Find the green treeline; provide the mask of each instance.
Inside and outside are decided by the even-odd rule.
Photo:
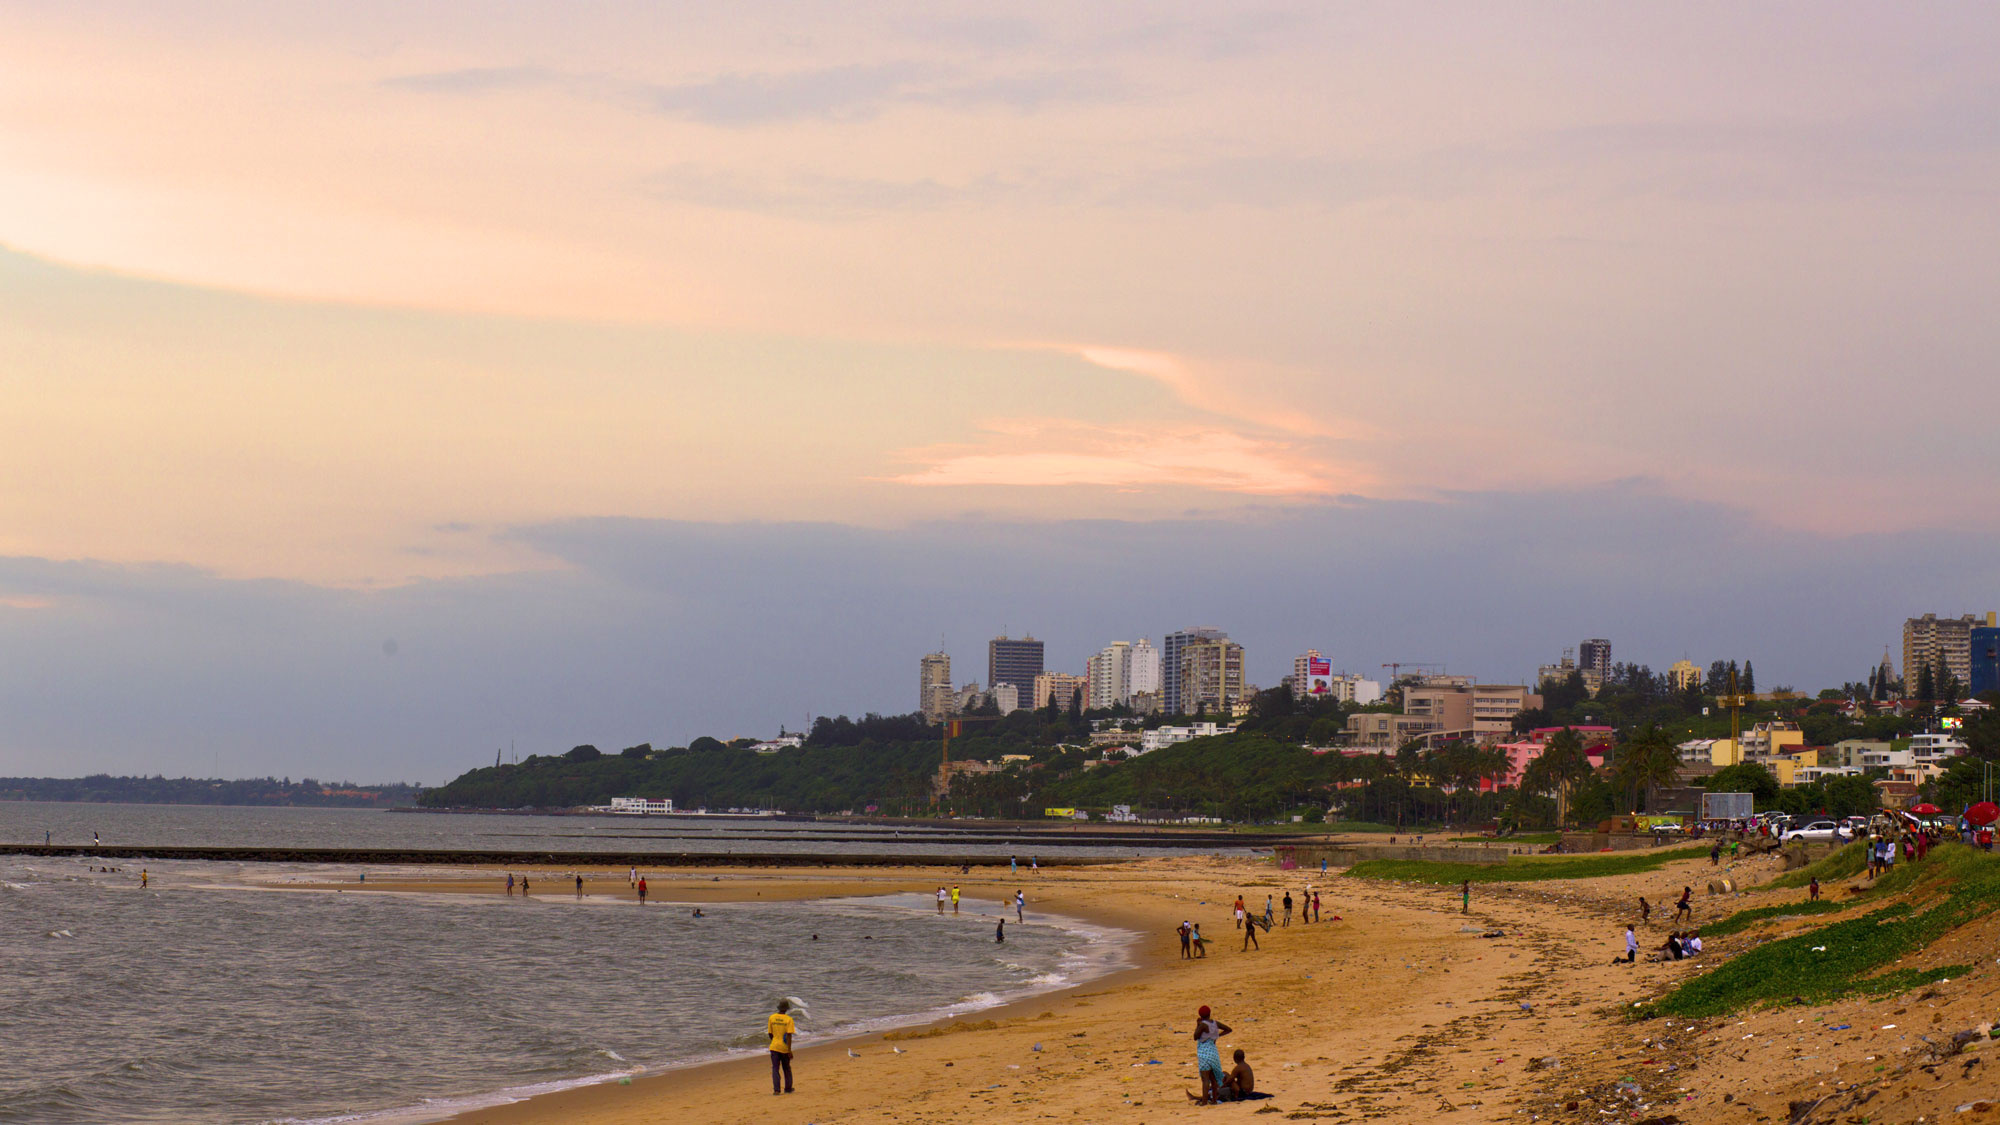
[[[0,800],[71,802],[327,807],[393,807],[415,805],[420,787],[402,783],[368,785],[270,778],[235,780],[96,775],[80,778],[0,778]]]

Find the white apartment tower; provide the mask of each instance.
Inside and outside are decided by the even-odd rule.
[[[1160,677],[1160,653],[1142,638],[1134,642],[1115,641],[1089,658],[1085,666],[1090,704],[1094,709],[1129,704],[1134,693],[1158,693]]]

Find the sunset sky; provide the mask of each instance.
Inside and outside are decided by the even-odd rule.
[[[1033,631],[1066,671],[1107,641],[1212,623],[1249,646],[1251,679],[1270,686],[1309,645],[1352,671],[1430,660],[1491,680],[1519,680],[1585,636],[1610,636],[1620,660],[1753,658],[1762,682],[1816,688],[1863,677],[1908,614],[2000,609],[2000,75],[2000,13],[1989,5],[1343,4],[1266,5],[0,4],[0,774],[274,772],[441,781],[512,741],[524,753],[775,732],[816,712],[913,709],[918,655],[945,642],[960,681],[983,678],[986,636]]]

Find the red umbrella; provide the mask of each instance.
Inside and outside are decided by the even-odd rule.
[[[1936,806],[1929,803],[1924,803],[1911,807],[1908,811],[1913,814],[1921,816],[1928,816],[1939,815],[1942,811]]]
[[[1974,804],[1969,807],[1965,814],[1966,819],[1974,825],[1983,826],[1989,825],[2000,819],[2000,806],[1992,802],[1983,801]]]

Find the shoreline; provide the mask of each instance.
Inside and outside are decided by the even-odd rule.
[[[382,1125],[434,1125],[441,1122],[493,1125],[515,1121],[564,1120],[577,1100],[595,1110],[607,1100],[648,1099],[664,1084],[685,1082],[708,1071],[731,1076],[746,1067],[761,1075],[767,1065],[763,1050],[730,1048],[658,1066],[645,1066],[437,1099],[431,1103],[318,1119],[301,1119],[304,1125],[335,1121],[373,1122]],[[822,1036],[799,1048],[794,1058],[801,1071],[853,1045],[917,1036],[977,1022],[1017,1019],[1046,1008],[1049,1002],[1086,988],[1121,986],[1143,974],[1144,919],[1125,912],[1069,903],[1062,908],[1033,908],[1040,921],[1096,942],[1114,941],[1110,968],[1048,987],[1002,994],[990,1003],[955,1002],[942,1007],[872,1018]],[[908,864],[895,874],[868,868],[840,874],[818,867],[788,871],[757,868],[698,875],[649,874],[648,910],[711,904],[884,898],[898,895],[929,896],[939,882],[967,884],[982,874],[960,875],[957,868],[928,868]],[[252,882],[254,889],[291,892],[405,895],[507,895],[499,884],[507,869],[481,866],[476,879],[463,869],[439,868],[446,877],[383,879],[367,882]],[[962,896],[969,913],[996,916],[1012,912],[1011,896],[985,897],[989,888],[969,887]],[[593,906],[633,898],[629,891],[623,894],[585,893]],[[578,902],[573,890],[565,889],[531,896],[561,903]],[[624,878],[623,869],[576,869],[596,880]],[[567,888],[567,872],[535,874],[550,887]],[[1024,867],[1019,873],[1023,888],[1037,875]]]

